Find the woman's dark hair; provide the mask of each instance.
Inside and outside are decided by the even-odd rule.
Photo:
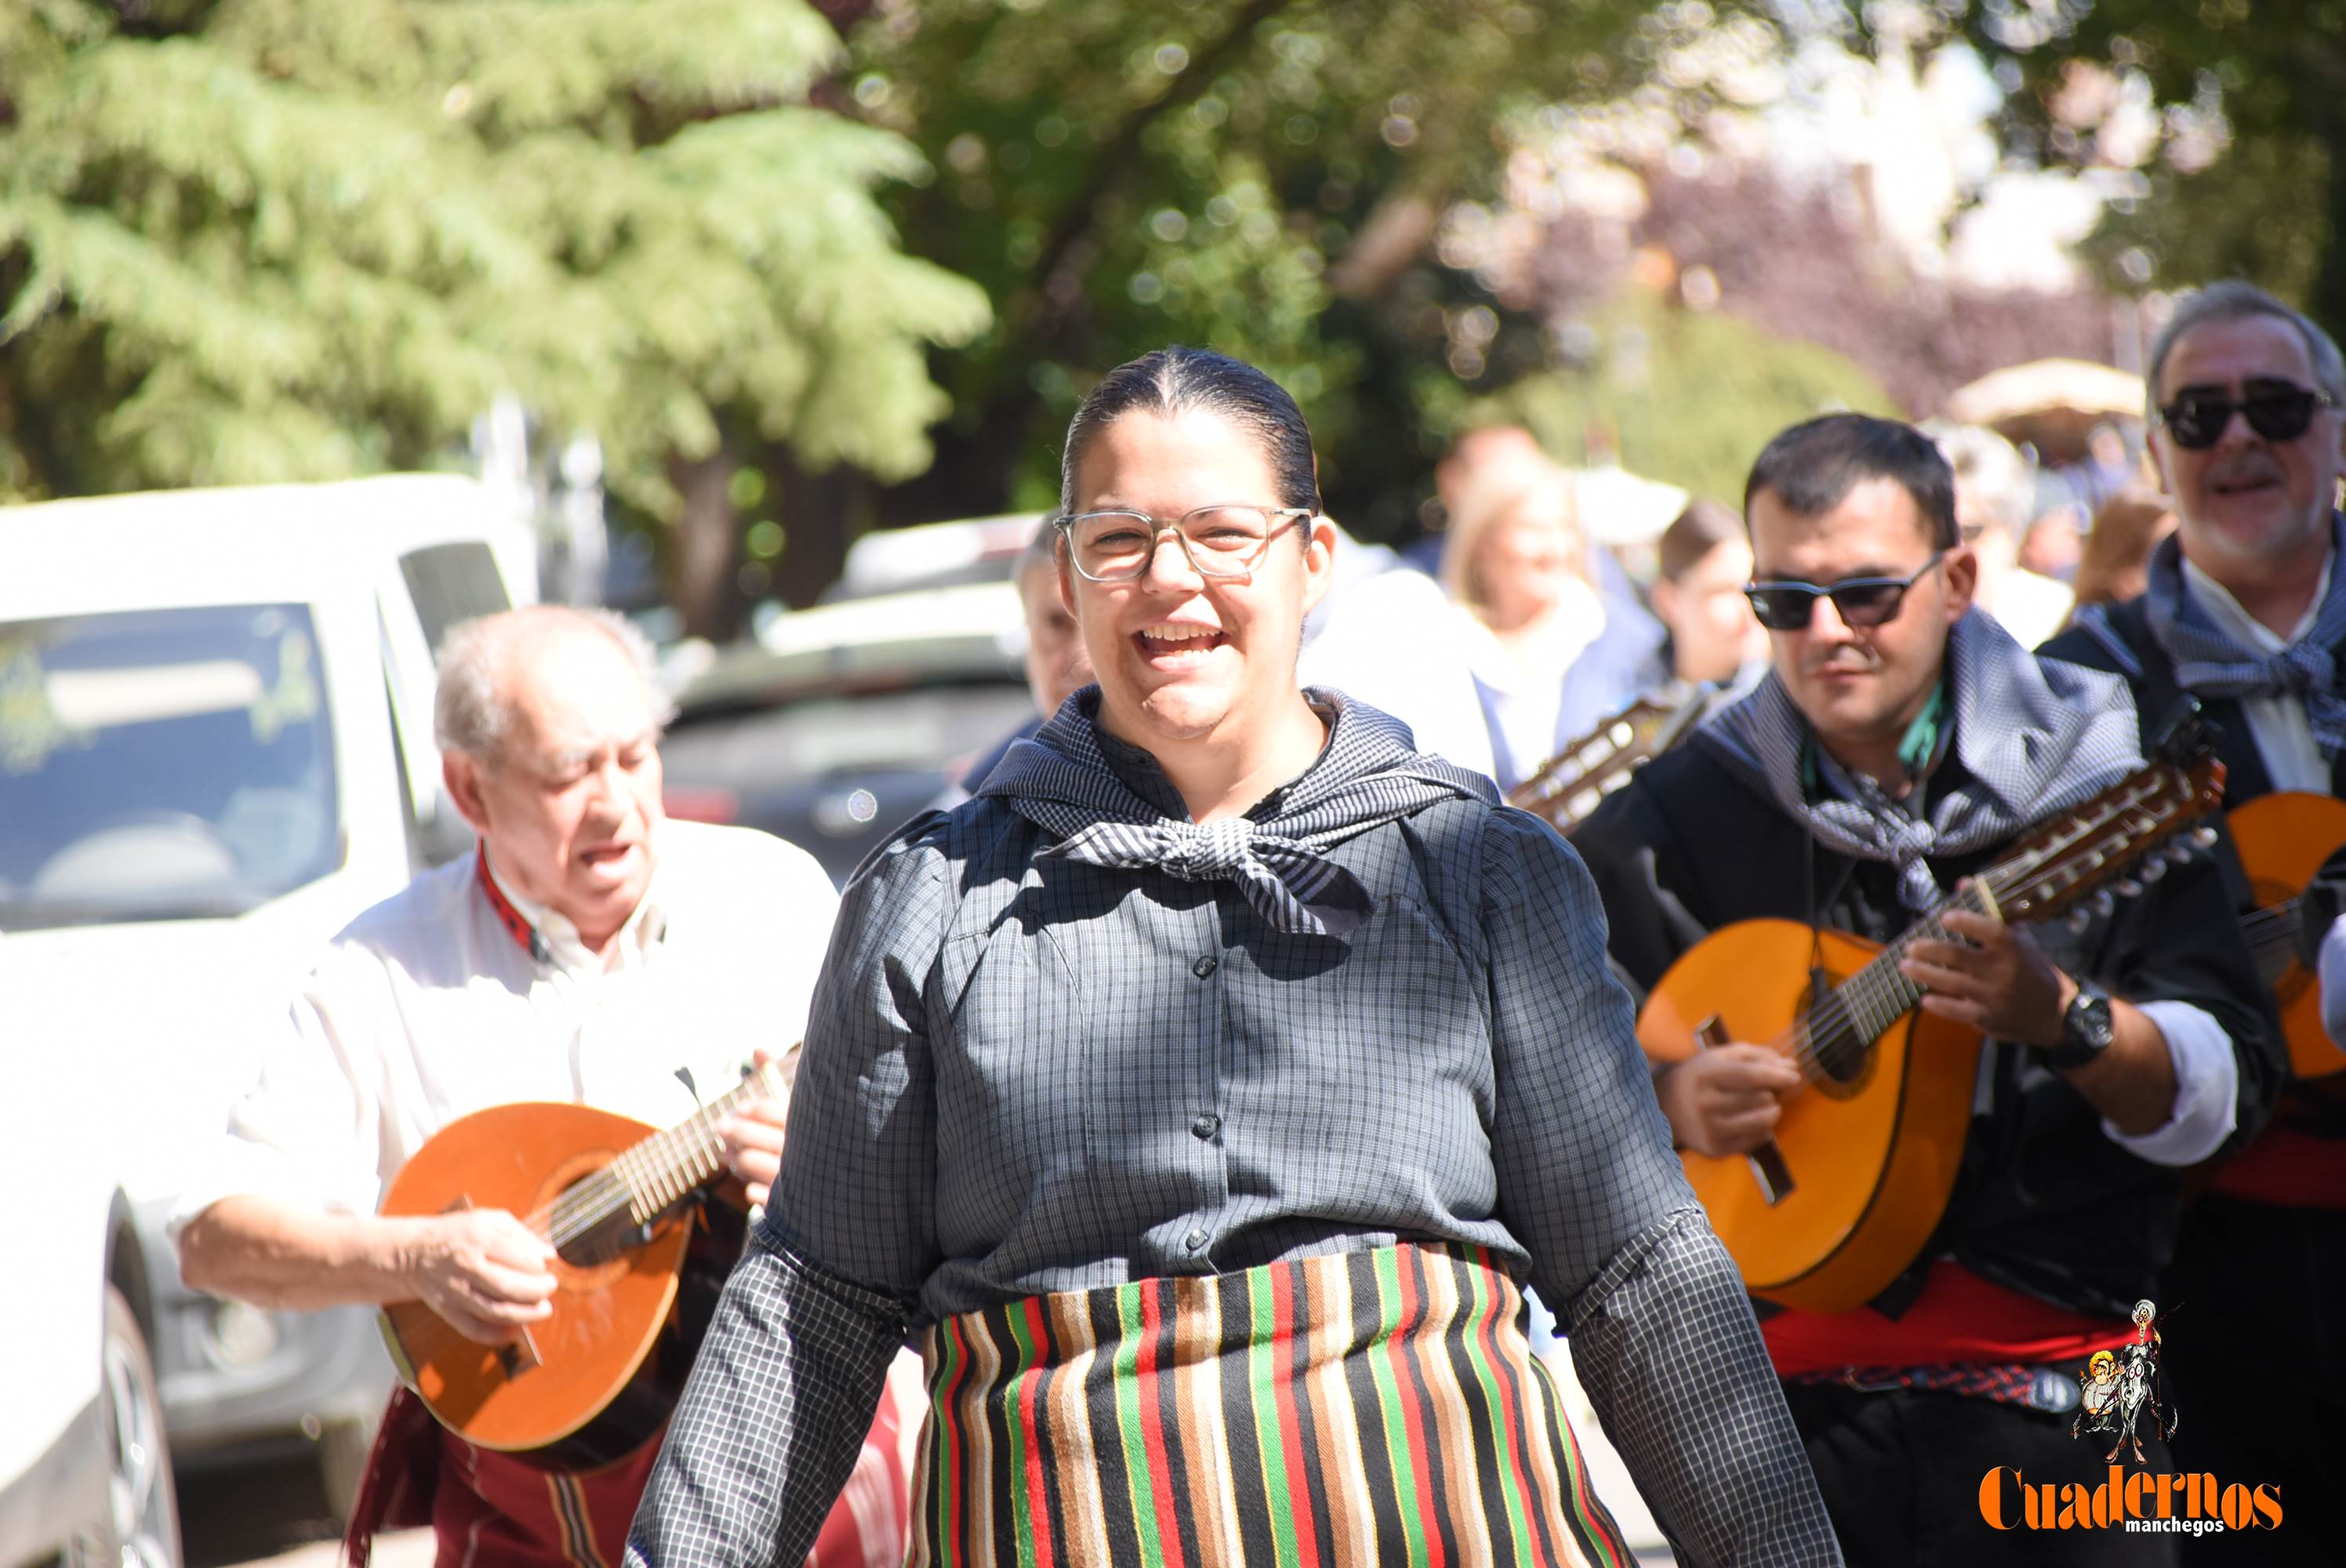
[[[1192,410],[1210,412],[1254,433],[1270,461],[1282,506],[1321,509],[1309,426],[1290,396],[1271,378],[1250,365],[1207,350],[1173,345],[1120,365],[1102,378],[1086,396],[1071,422],[1063,451],[1061,511],[1074,510],[1076,476],[1081,460],[1096,434],[1123,414],[1137,410],[1169,418]]]
[[[1743,500],[1747,517],[1754,496],[1762,489],[1772,491],[1786,509],[1800,517],[1816,517],[1834,508],[1860,484],[1882,477],[1897,482],[1915,503],[1933,549],[1951,550],[1960,543],[1951,466],[1933,443],[1911,424],[1855,413],[1835,413],[1794,425],[1771,439],[1753,464]]]
[[[1743,536],[1743,520],[1723,504],[1699,495],[1690,499],[1685,508],[1658,539],[1657,565],[1659,578],[1675,583],[1721,545]]]

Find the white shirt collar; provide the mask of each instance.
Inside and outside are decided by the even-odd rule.
[[[2265,653],[2279,653],[2310,633],[2327,597],[2336,555],[2335,548],[2326,557],[2307,610],[2287,637],[2280,636],[2247,612],[2229,591],[2185,556],[2181,563],[2182,575],[2189,593],[2216,623],[2218,629],[2237,642]]]
[[[661,901],[661,872],[657,865],[646,892],[603,954],[597,954],[586,946],[574,922],[556,909],[522,895],[496,869],[493,854],[484,860],[499,892],[544,940],[554,965],[576,977],[641,966],[666,934],[668,917]]]

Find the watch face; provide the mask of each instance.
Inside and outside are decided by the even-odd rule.
[[[2064,1046],[2084,1052],[2097,1053],[2110,1045],[2114,1032],[2111,1005],[2108,998],[2092,990],[2081,990],[2072,1003],[2064,1021]]]

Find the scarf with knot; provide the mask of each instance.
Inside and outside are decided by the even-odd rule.
[[[1258,914],[1280,932],[1342,938],[1357,929],[1374,911],[1374,900],[1356,875],[1326,857],[1326,851],[1358,835],[1447,799],[1464,798],[1496,802],[1495,789],[1484,778],[1414,748],[1412,733],[1402,721],[1332,690],[1307,687],[1304,695],[1331,728],[1329,740],[1313,766],[1250,814],[1201,824],[1167,817],[1142,799],[1109,768],[1096,727],[1099,690],[1087,687],[1071,697],[1033,738],[1016,743],[979,789],[1057,838],[1040,855],[1116,870],[1158,869],[1187,881],[1230,881]]]
[[[2328,590],[2305,636],[2275,653],[2246,647],[2219,626],[2203,606],[2186,590],[2179,545],[2172,535],[2158,545],[2150,563],[2144,604],[2153,634],[2174,662],[2176,681],[2187,692],[2212,697],[2295,697],[2303,703],[2309,726],[2325,759],[2334,759],[2346,742],[2346,696],[2340,691],[2338,650],[2346,641],[2346,520],[2333,514],[2331,566]]]
[[[1697,730],[1694,737],[1748,784],[1830,849],[1853,858],[1891,864],[1899,872],[1901,901],[1917,914],[1934,909],[1944,896],[1925,860],[1994,848],[2142,767],[2134,704],[2120,677],[2032,656],[1985,612],[1974,606],[1950,630],[1944,670],[1953,749],[1966,775],[1939,795],[1925,815],[1916,815],[1862,774],[1833,769],[1840,793],[1809,790],[1803,763],[1812,733],[1772,670],[1751,693]]]

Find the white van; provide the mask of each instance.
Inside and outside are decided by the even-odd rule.
[[[352,917],[471,841],[443,797],[431,731],[432,650],[453,622],[536,597],[530,535],[470,479],[410,474],[335,484],[148,494],[0,509],[0,1186],[57,1198],[18,1206],[33,1276],[16,1294],[19,1343],[45,1349],[19,1359],[0,1408],[0,1568],[56,1554],[168,1563],[178,1554],[161,1436],[181,1465],[297,1432],[319,1443],[331,1500],[344,1506],[390,1375],[367,1312],[269,1313],[186,1291],[160,1228],[173,1190],[248,1081],[308,962]],[[87,1472],[95,1432],[106,1464],[95,1490]]]

